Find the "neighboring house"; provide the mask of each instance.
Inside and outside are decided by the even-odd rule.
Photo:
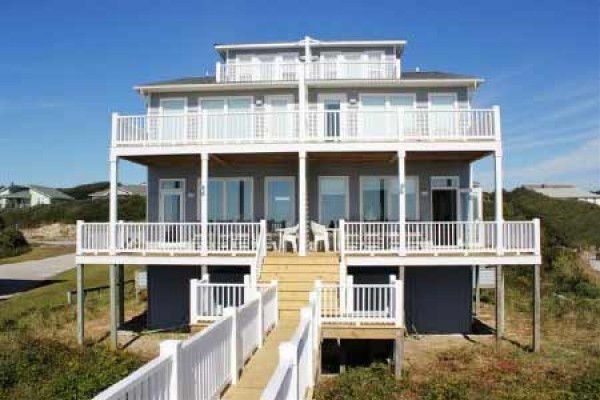
[[[147,189],[145,185],[119,185],[117,197],[140,196],[145,197]],[[89,194],[89,197],[93,200],[108,198],[110,192],[110,188]]]
[[[600,205],[600,194],[598,194],[580,189],[574,185],[562,184],[532,184],[528,185],[524,185],[525,188],[552,198],[561,199],[566,199],[583,201],[597,205]]]
[[[318,288],[322,305],[323,338],[401,339],[403,329],[420,333],[472,333],[473,321],[473,271],[483,265],[497,269],[499,337],[503,334],[503,265],[534,266],[537,272],[541,263],[539,221],[505,221],[502,212],[502,139],[499,107],[476,109],[471,100],[483,80],[474,76],[442,72],[415,72],[402,69],[405,44],[403,40],[357,41],[323,41],[307,38],[297,42],[215,45],[218,57],[215,77],[182,78],[143,84],[135,88],[148,107],[137,116],[113,114],[110,153],[111,210],[109,223],[79,223],[77,263],[82,274],[86,264],[110,264],[113,293],[122,277],[120,265],[148,265],[148,327],[157,329],[196,322],[198,302],[212,297],[198,297],[192,278],[228,285],[249,275],[249,285],[279,280],[279,317],[297,319],[318,279],[327,285]],[[119,161],[123,159],[147,166],[147,223],[119,221],[117,197]],[[490,156],[495,166],[495,220],[481,220],[481,190],[473,184],[472,164]],[[117,325],[122,322],[122,302],[114,294],[111,337],[116,344]],[[317,245],[329,247],[329,255],[314,254]],[[386,328],[376,332],[368,327],[375,322]],[[287,257],[280,255],[286,245]]]
[[[11,185],[0,190],[0,209],[21,208],[47,204],[54,204],[66,201],[74,200],[72,197],[56,189],[37,185],[29,185],[23,186]]]

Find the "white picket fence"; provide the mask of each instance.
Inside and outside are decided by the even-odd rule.
[[[162,341],[160,349],[160,355],[127,377],[96,396],[95,400],[201,400],[218,398],[227,385],[237,383],[239,374],[245,363],[262,344],[265,336],[278,323],[277,290],[277,282],[248,292],[248,296],[244,304],[239,307],[224,308],[223,315],[206,329],[184,341],[174,340]]]
[[[318,293],[314,289],[310,295],[308,307],[302,308],[300,322],[291,340],[280,344],[279,349],[279,362],[277,367],[261,396],[261,400],[304,400],[310,388],[314,386],[316,379],[317,365],[319,361],[320,331],[320,319]]]

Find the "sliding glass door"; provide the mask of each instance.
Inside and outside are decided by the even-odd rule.
[[[340,219],[348,219],[349,209],[348,177],[342,176],[321,176],[319,179],[319,223],[331,227],[338,227]]]
[[[285,227],[289,227],[295,225],[296,221],[295,204],[295,181],[294,177],[267,177],[265,180],[265,211],[266,219],[270,226]]]
[[[208,219],[212,222],[249,222],[253,220],[252,199],[253,190],[252,186],[252,178],[210,178],[208,188]]]
[[[399,201],[398,178],[395,176],[381,177],[365,176],[360,178],[361,196],[361,219],[364,221],[398,221],[399,217]],[[417,177],[411,177],[407,176],[405,186],[405,198],[406,220],[411,221],[418,220],[418,184]]]

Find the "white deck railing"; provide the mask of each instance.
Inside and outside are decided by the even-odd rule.
[[[348,276],[345,284],[318,284],[316,289],[318,293],[322,323],[343,324],[392,324],[399,327],[404,326],[403,306],[404,290],[403,281],[392,278],[389,284],[353,284],[353,276]]]
[[[468,109],[446,110],[414,109],[382,110],[369,110],[356,108],[343,110],[307,110],[303,117],[299,110],[273,111],[191,113],[178,115],[116,116],[113,123],[113,146],[167,146],[239,143],[268,143],[342,141],[357,142],[377,140],[382,141],[445,141],[454,140],[469,141],[494,140],[499,137],[494,109]]]
[[[240,83],[261,82],[265,83],[278,82],[294,82],[300,80],[303,74],[306,80],[392,80],[400,78],[400,60],[385,61],[350,61],[328,62],[317,61],[306,64],[297,62],[253,63],[217,63],[216,70],[216,82],[221,83]]]
[[[279,344],[279,364],[270,379],[261,396],[261,400],[295,400],[306,399],[309,389],[315,385],[317,366],[319,361],[320,331],[320,318],[317,292],[313,291],[310,295],[308,307],[302,308],[300,322],[290,341]]]
[[[404,226],[405,243],[403,248],[401,240],[401,225],[397,222],[341,222],[342,230],[342,252],[353,254],[393,254],[405,252],[409,254],[446,254],[457,253],[464,254],[505,252],[521,254],[539,254],[540,248],[539,220],[529,221],[505,221],[501,223],[502,233],[502,240],[499,247],[497,223],[493,221],[453,222],[407,222]]]
[[[161,343],[160,356],[151,361],[127,377],[96,396],[95,400],[117,400],[132,399],[155,400],[177,400],[181,399],[200,400],[218,398],[227,385],[237,383],[239,373],[257,348],[261,347],[265,336],[277,323],[277,305],[272,303],[276,298],[277,284],[274,282],[258,291],[253,289],[244,305],[224,309],[223,315],[206,329],[184,341],[168,340]]]
[[[202,224],[198,222],[169,223],[165,222],[117,222],[116,227],[116,235],[115,252],[121,254],[200,254],[204,251],[202,244]],[[239,223],[207,223],[207,241],[206,252],[213,254],[254,254],[258,251],[260,238],[261,222],[241,222]],[[78,222],[77,245],[77,254],[95,254],[110,252],[110,223],[88,223]]]

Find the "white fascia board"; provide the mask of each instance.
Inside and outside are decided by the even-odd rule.
[[[123,157],[173,155],[196,155],[206,152],[212,154],[241,154],[268,153],[327,152],[385,152],[396,151],[401,148],[410,152],[442,151],[455,152],[474,151],[493,152],[501,148],[501,142],[490,139],[490,141],[473,142],[461,141],[435,142],[363,142],[341,143],[260,143],[246,144],[242,143],[174,146],[166,147],[159,146],[153,147],[118,147],[110,149],[114,157]]]
[[[119,255],[115,256],[105,255],[77,255],[75,258],[75,264],[117,264],[140,265],[200,265],[205,264],[210,265],[233,266],[252,266],[256,257],[237,256],[135,256]]]
[[[297,81],[293,82],[286,81],[284,82],[268,82],[262,83],[258,82],[252,83],[221,83],[199,84],[176,84],[154,85],[144,85],[134,86],[133,89],[141,94],[168,92],[191,92],[214,91],[225,91],[248,90],[262,89],[279,88],[295,88],[299,85]]]
[[[365,46],[403,46],[407,43],[406,40],[355,40],[333,41],[323,41],[314,39],[310,43],[311,47],[342,47]],[[213,47],[218,51],[233,50],[273,49],[284,48],[304,48],[304,40],[300,41],[292,42],[268,43],[234,44],[218,44]]]
[[[406,256],[357,256],[347,255],[345,259],[346,266],[438,266],[489,265],[534,265],[541,264],[541,256],[531,255],[507,255],[499,256],[495,255],[485,256]]]
[[[361,87],[375,88],[373,87],[410,88],[432,87],[436,88],[443,87],[462,87],[466,86],[475,88],[485,81],[479,78],[467,79],[400,79],[394,80],[309,80],[306,81],[309,87],[322,88],[344,88],[348,87],[353,88]]]

